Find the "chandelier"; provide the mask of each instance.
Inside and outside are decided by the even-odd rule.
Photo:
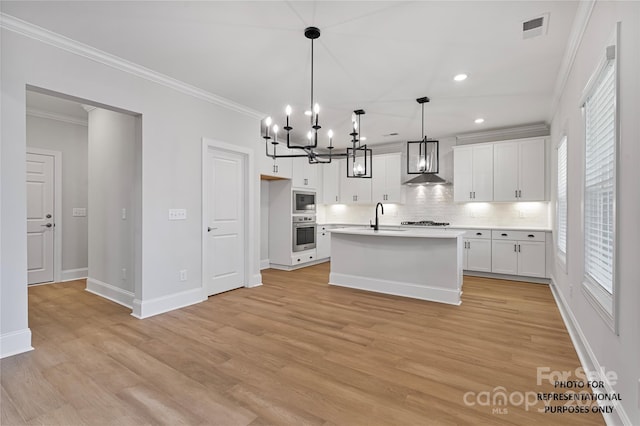
[[[307,157],[310,164],[331,163],[333,157],[347,157],[347,177],[366,178],[371,178],[371,160],[372,150],[361,144],[359,135],[360,115],[365,114],[364,110],[355,110],[352,117],[351,148],[347,148],[345,152],[333,153],[333,130],[328,131],[329,144],[324,151],[318,151],[318,132],[322,128],[319,123],[319,117],[320,107],[318,103],[314,103],[314,40],[320,38],[320,30],[315,27],[307,27],[304,32],[305,37],[311,41],[311,61],[310,110],[304,112],[309,116],[309,129],[306,135],[306,145],[292,144],[290,135],[293,128],[290,122],[292,107],[288,104],[285,109],[286,123],[282,129],[286,132],[286,147],[291,150],[298,150],[302,152],[295,154],[285,153],[279,155],[278,150],[279,145],[278,136],[280,129],[278,125],[273,123],[272,117],[268,117],[263,120],[264,126],[265,154],[274,160],[274,170],[276,170],[275,162],[277,158],[292,158]]]

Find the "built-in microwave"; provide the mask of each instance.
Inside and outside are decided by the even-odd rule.
[[[292,213],[297,214],[315,214],[316,210],[316,192],[298,191],[293,191],[293,209]]]
[[[316,247],[316,233],[317,229],[316,227],[315,216],[293,216],[292,221],[293,230],[292,234],[293,238],[292,245],[292,251],[297,252],[312,249]]]

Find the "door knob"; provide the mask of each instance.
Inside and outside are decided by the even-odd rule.
[[[52,215],[51,214],[47,214],[46,217],[46,218],[50,219],[48,218],[52,218]]]
[[[48,224],[40,225],[48,228],[51,228],[53,226],[52,223],[46,223]]]
[[[219,228],[216,228],[208,227],[208,232],[211,232],[212,230],[216,230]]]

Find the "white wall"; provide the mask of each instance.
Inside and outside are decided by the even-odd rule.
[[[30,333],[27,320],[26,251],[26,192],[24,183],[26,147],[25,88],[30,85],[73,96],[86,103],[107,105],[142,114],[142,218],[140,258],[140,288],[135,289],[136,297],[145,305],[172,308],[202,300],[195,297],[202,286],[201,268],[202,210],[201,195],[202,137],[209,138],[260,150],[259,123],[257,115],[233,105],[229,108],[220,105],[224,104],[201,94],[196,97],[163,84],[123,71],[128,65],[111,66],[70,51],[66,41],[55,41],[65,49],[39,40],[48,40],[50,36],[34,35],[38,40],[4,28],[1,37],[1,134],[0,209],[1,313],[0,336],[3,355],[30,349]],[[256,234],[247,253],[252,272],[249,285],[260,283],[259,262],[260,249]],[[168,208],[187,208],[187,221],[168,222]],[[259,206],[259,177],[256,171],[253,181],[253,205]],[[255,233],[260,229],[258,208],[251,213],[251,226]],[[188,282],[179,282],[179,269],[188,269]]]
[[[136,174],[139,160],[136,155],[137,148],[136,117],[99,108],[89,111],[88,161],[89,165],[89,241],[88,256],[89,274],[88,287],[93,282],[99,289],[102,282],[134,294],[135,261],[135,220],[138,214],[135,207],[140,194],[134,191]],[[123,219],[122,213],[124,208],[126,213]],[[133,299],[128,301],[130,307]]]
[[[56,120],[27,115],[26,122],[26,130],[27,146],[62,152],[62,190],[61,199],[56,202],[62,202],[62,217],[56,218],[56,224],[61,225],[62,233],[62,251],[61,256],[63,276],[65,271],[88,268],[87,251],[87,217],[73,217],[72,212],[74,207],[87,208],[88,182],[87,167],[87,126]]]
[[[596,2],[551,126],[553,144],[557,144],[565,132],[568,138],[568,184],[569,188],[567,270],[556,264],[553,269],[554,281],[584,337],[587,351],[591,351],[594,364],[619,374],[614,389],[622,395],[622,404],[631,424],[640,425],[639,393],[640,365],[640,285],[638,285],[640,274],[639,250],[640,230],[638,223],[640,216],[640,143],[640,37],[640,2]],[[584,125],[579,105],[583,90],[603,55],[606,44],[618,20],[622,23],[619,51],[620,59],[620,152],[617,208],[618,216],[617,228],[618,260],[619,337],[610,330],[587,300],[581,289],[584,267],[584,246],[582,224],[584,144]],[[554,150],[552,164],[557,164],[557,154]]]

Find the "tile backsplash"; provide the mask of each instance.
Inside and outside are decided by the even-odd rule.
[[[404,204],[384,204],[385,214],[380,217],[380,224],[385,225],[397,225],[404,221],[430,220],[448,222],[454,225],[475,226],[487,226],[550,227],[550,202],[485,203],[453,203],[453,185],[434,185],[430,186],[402,186]],[[318,208],[318,223],[366,224],[375,217],[374,205],[325,205]]]

